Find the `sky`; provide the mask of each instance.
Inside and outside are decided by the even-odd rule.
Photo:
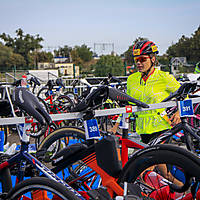
[[[160,55],[164,54],[169,46],[173,43],[178,42],[182,35],[190,38],[200,25],[200,0],[123,0],[1,0],[0,9],[1,7],[0,16],[1,20],[0,25],[0,34],[4,33],[8,34],[12,37],[15,37],[15,31],[20,28],[27,34],[35,35],[39,34],[44,40],[41,44],[44,46],[44,50],[49,51],[67,45],[71,47],[78,45],[86,44],[93,52],[95,44],[95,50],[97,54],[105,54],[111,52],[114,45],[114,51],[119,55],[125,52],[137,37],[144,37],[155,42],[159,49]]]

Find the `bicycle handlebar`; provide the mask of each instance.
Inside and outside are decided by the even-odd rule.
[[[119,90],[115,88],[109,88],[109,97],[113,100],[117,100],[121,102],[131,102],[135,104],[137,104],[135,105],[143,108],[149,108],[149,105],[138,100]]]
[[[197,82],[188,82],[190,83],[185,83],[180,86],[179,89],[172,93],[166,98],[161,102],[165,102],[171,100],[172,98],[176,98],[178,100],[185,99],[187,95],[195,90],[197,86]]]
[[[109,96],[112,100],[116,100],[122,102],[131,102],[136,104],[137,106],[145,108],[149,108],[149,105],[146,104],[128,95],[117,89],[103,85],[94,90],[89,94],[88,94],[86,98],[82,101],[74,108],[72,108],[71,112],[80,112],[85,110],[90,107],[92,108],[100,106],[104,102],[106,101]]]
[[[34,83],[36,85],[40,86],[41,84],[37,78],[32,76],[30,79],[30,83]]]
[[[118,82],[120,85],[122,81],[118,78],[111,75],[113,74],[109,73],[108,76],[108,77],[110,80],[111,81]]]

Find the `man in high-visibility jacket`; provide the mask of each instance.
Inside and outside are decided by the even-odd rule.
[[[127,82],[127,94],[145,103],[150,104],[160,103],[163,100],[171,94],[169,93],[176,91],[180,87],[180,83],[171,75],[167,72],[164,72],[155,68],[157,64],[156,54],[158,54],[158,50],[156,45],[151,41],[144,40],[136,43],[133,47],[133,55],[138,72],[134,73],[128,77]],[[167,116],[163,117],[163,113],[166,109],[155,109],[157,110],[152,110],[137,112],[136,123],[136,131],[141,137],[142,142],[147,143],[153,138],[158,136],[164,131],[171,128],[170,122]],[[179,112],[176,112],[171,118],[172,124],[176,124],[180,122]],[[117,125],[110,130],[115,133],[117,129]]]
[[[171,94],[169,93],[176,91],[180,87],[180,83],[171,75],[167,72],[164,72],[155,68],[157,63],[156,56],[158,52],[157,46],[151,41],[146,41],[141,41],[136,43],[133,47],[133,54],[135,63],[139,71],[129,76],[127,82],[127,94],[145,103],[150,104],[160,103],[163,100]],[[168,121],[161,116],[161,114],[166,109],[157,109],[155,110],[142,111],[137,113],[136,124],[136,133],[140,134],[141,138],[144,143],[148,143],[152,137],[157,136],[167,129],[172,128]],[[171,119],[175,125],[180,122],[180,117],[178,112],[176,112]]]
[[[200,73],[200,63],[199,61],[196,65],[195,69],[194,74],[196,74]]]

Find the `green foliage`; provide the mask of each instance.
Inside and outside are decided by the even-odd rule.
[[[43,51],[41,52],[37,52],[36,57],[37,55],[37,61],[40,62],[53,62],[53,54],[51,52],[47,52]]]
[[[179,40],[177,43],[171,45],[167,50],[167,54],[172,57],[186,57],[188,62],[191,63],[195,63],[199,61],[200,59],[200,25],[198,28],[191,37],[186,37],[183,35]]]
[[[20,54],[14,53],[12,48],[5,46],[1,43],[0,44],[0,71],[7,71],[11,70],[13,66],[15,66],[19,68],[19,67],[23,67],[25,66],[25,62],[24,58]]]
[[[84,44],[80,46],[76,46],[75,45],[74,50],[78,52],[77,53],[81,60],[83,60],[83,62],[87,62],[92,60],[92,57],[93,53],[90,49],[89,47],[88,47]]]
[[[161,70],[170,72],[170,70],[169,66],[170,60],[168,56],[164,54],[165,55],[160,56],[157,56],[158,63],[160,64],[162,68],[161,69]]]
[[[70,53],[72,50],[72,48],[66,45],[64,47],[60,47],[58,50],[54,50],[54,53],[56,57],[60,57],[59,56],[63,57],[70,58]]]
[[[0,37],[4,42],[6,47],[11,47],[15,53],[19,54],[24,57],[27,66],[31,65],[29,57],[29,54],[33,52],[42,48],[42,45],[39,43],[43,41],[43,38],[38,35],[38,34],[35,36],[33,36],[29,34],[24,34],[22,29],[18,29],[17,31],[16,29],[16,37],[12,38],[4,33],[1,34]]]
[[[95,65],[92,66],[92,68],[94,71],[95,76],[99,76],[101,77],[108,76],[108,73],[112,73],[111,74],[116,76],[117,75],[123,75],[124,71],[123,63],[120,57],[119,56],[109,55],[104,55],[103,57],[102,55]]]

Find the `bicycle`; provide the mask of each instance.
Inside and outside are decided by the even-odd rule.
[[[5,160],[1,159],[2,163],[0,165],[0,174],[2,186],[2,193],[9,192],[12,188],[12,184],[10,174],[10,170],[13,171],[13,166],[17,167],[17,170],[14,169],[17,174],[17,183],[22,181],[28,170],[30,170],[30,174],[35,175],[39,175],[39,172],[45,176],[65,186],[65,190],[72,196],[71,199],[85,199],[67,184],[32,155],[28,153],[29,139],[29,133],[32,121],[32,119],[26,118],[26,123],[18,126],[19,135],[21,142],[21,146],[20,151],[16,154],[10,157],[6,157]],[[31,93],[24,88],[20,87],[15,89],[13,94],[14,102],[16,106],[23,110],[31,116],[32,116],[39,122],[43,125],[49,122],[49,116],[41,105],[36,97]],[[50,192],[56,191],[53,186],[49,185],[49,187],[41,187],[45,190],[50,190]],[[30,181],[21,184],[19,187],[23,188],[22,184],[29,183],[31,186],[31,178]],[[57,193],[62,198],[62,192],[61,190]],[[41,181],[40,185],[36,185],[36,189],[43,185]],[[34,171],[31,169],[37,169]],[[25,192],[24,188],[22,192]],[[18,191],[15,193],[18,194]],[[53,190],[51,191],[51,187]],[[29,165],[26,164],[29,163]]]
[[[46,104],[47,104],[48,110],[50,114],[64,113],[69,111],[70,109],[74,107],[74,104],[72,100],[66,95],[64,95],[59,91],[63,88],[65,88],[64,83],[63,85],[62,79],[58,78],[55,82],[53,80],[49,80],[45,86],[39,90],[37,96],[39,99],[43,99]],[[69,126],[69,122],[62,121],[56,122],[57,126],[61,126],[63,122],[64,124],[67,123]],[[59,94],[56,93],[58,92]]]
[[[51,200],[49,199],[56,200],[54,199],[72,200],[77,199],[75,195],[70,191],[66,189],[63,185],[53,180],[43,177],[34,177],[29,179],[28,179],[19,183],[6,194],[4,194],[4,196],[0,198],[3,199],[7,199],[12,200],[21,199],[32,200],[30,199],[36,200],[34,199],[41,200]]]
[[[122,145],[122,152],[124,152],[124,156],[122,153],[122,158],[127,158],[127,160],[122,159],[123,162],[126,163],[128,159],[128,155],[126,149],[128,149],[128,147],[133,147],[142,148],[146,147],[145,145],[139,142],[134,141],[129,138],[127,138],[127,135],[125,135],[126,137],[122,139],[122,142],[124,142],[124,145]],[[46,150],[51,145],[51,141],[52,142],[59,138],[60,135],[61,137],[61,134],[56,135],[56,134],[52,136],[54,137],[49,136],[46,140]],[[164,141],[169,137],[171,137],[174,133],[175,135],[175,131],[176,129],[177,130],[177,126],[175,130],[175,128],[173,129],[172,133],[170,133],[168,132],[165,136],[167,135],[167,137],[163,137],[163,134],[159,141]],[[188,92],[188,91],[182,89],[189,87],[187,86],[193,87],[193,85],[191,84],[189,85],[185,85],[180,88],[179,92],[176,93],[177,96],[181,95],[180,91],[185,91],[186,95]],[[65,131],[65,135],[67,135],[67,128]],[[178,128],[182,128],[180,124],[179,124]],[[80,135],[84,133],[83,132],[81,133],[79,130],[80,134]],[[81,168],[80,166],[78,170],[82,169]],[[80,179],[85,177],[84,176],[80,178]],[[44,146],[42,147],[45,147],[44,143],[43,144]],[[59,130],[58,131],[59,133]],[[157,141],[158,143],[158,140]],[[69,147],[70,149],[70,146]],[[67,164],[66,165],[67,167]]]

